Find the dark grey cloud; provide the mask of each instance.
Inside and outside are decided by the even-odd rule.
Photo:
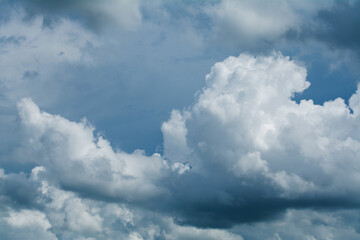
[[[0,194],[2,198],[1,201],[4,206],[12,206],[18,208],[29,208],[38,207],[38,204],[36,203],[36,199],[38,195],[38,191],[37,190],[38,186],[29,180],[25,173],[16,174],[8,174],[6,178],[0,178]]]
[[[360,29],[360,1],[338,1],[336,5],[332,9],[328,10],[323,10],[319,11],[317,18],[320,22],[322,26],[318,29],[318,33],[313,34],[319,39],[330,44],[332,46],[336,47],[345,48],[357,51],[359,54],[360,48],[360,31],[357,30]]]
[[[306,194],[292,199],[281,197],[282,191],[271,183],[266,178],[248,179],[241,179],[230,176],[225,172],[218,171],[212,174],[211,178],[202,176],[192,173],[185,174],[178,177],[172,176],[166,179],[162,184],[166,186],[171,193],[170,198],[166,198],[170,202],[161,201],[159,206],[153,206],[158,208],[166,214],[171,214],[174,218],[177,224],[183,225],[194,226],[202,228],[230,228],[239,224],[251,224],[259,222],[269,222],[283,218],[287,210],[292,209],[309,209],[317,211],[335,211],[341,209],[357,209],[360,205],[360,200],[349,198],[347,194],[330,196],[326,194]]]
[[[39,15],[44,16],[43,23],[43,27],[52,27],[56,24],[58,20],[64,17],[80,21],[93,30],[97,31],[101,31],[108,28],[108,26],[124,29],[135,29],[141,22],[141,15],[138,1],[121,0],[117,1],[107,1],[103,2],[99,1],[89,1],[83,0],[75,1],[67,0],[63,1],[59,0],[53,0],[49,1],[43,0],[26,1],[20,0],[15,1],[9,1],[2,4],[8,3],[11,6],[18,7],[18,5],[23,6],[27,14],[23,20],[28,21]]]
[[[345,1],[336,1],[332,7],[319,10],[315,16],[308,22],[307,22],[298,29],[290,29],[287,33],[287,37],[290,39],[304,41],[310,39],[314,39],[323,42],[332,48],[339,49],[345,49],[353,51],[359,54],[360,52],[360,10],[360,1],[351,1],[347,0]]]

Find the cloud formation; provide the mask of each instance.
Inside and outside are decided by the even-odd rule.
[[[102,30],[110,26],[114,26],[121,29],[130,30],[134,30],[141,24],[142,16],[140,10],[140,2],[137,0],[108,0],[100,2],[98,1],[90,1],[82,0],[78,1],[64,0],[66,1],[58,0],[53,1],[39,0],[33,1],[16,1],[25,4],[27,12],[29,17],[39,14],[44,14],[46,17],[45,25],[51,26],[52,22],[58,20],[55,18],[64,15],[77,18],[88,26],[94,30]]]
[[[302,40],[315,39],[325,43],[332,48],[337,49],[344,49],[353,51],[359,55],[360,47],[359,43],[360,41],[360,33],[354,29],[359,29],[360,25],[360,18],[358,13],[360,9],[360,5],[359,1],[336,1],[331,7],[320,9],[312,19],[312,24],[300,24],[296,29],[289,29],[288,33],[287,33],[290,39],[298,39]]]
[[[359,4],[355,1],[261,1],[206,1],[192,2],[170,1],[36,1],[1,1],[0,16],[0,183],[0,238],[11,239],[289,239],[359,239],[359,164],[360,142],[359,135],[360,91],[355,82],[358,76],[351,76],[348,65],[358,65],[357,25]],[[205,87],[201,81],[215,61],[205,81]],[[284,57],[279,51],[294,57]]]
[[[319,10],[323,10],[325,6],[324,2],[304,1],[274,1],[270,2],[261,0],[259,1],[251,1],[245,0],[239,1],[225,0],[213,5],[206,6],[206,11],[213,22],[213,30],[219,42],[225,42],[230,45],[256,51],[272,48],[290,29],[297,29],[299,25],[306,24],[308,18],[312,18]],[[327,4],[331,4],[330,0]]]
[[[23,9],[11,8],[1,1],[3,11],[7,10],[8,18],[1,19],[0,30],[0,51],[1,55],[0,64],[0,96],[1,100],[0,121],[0,130],[2,133],[0,140],[0,145],[1,167],[12,165],[16,158],[12,156],[12,151],[18,146],[21,131],[16,124],[17,118],[16,102],[21,98],[31,96],[44,106],[49,106],[63,98],[64,86],[68,86],[68,90],[66,94],[70,93],[69,89],[73,87],[68,78],[71,74],[69,69],[73,69],[88,66],[93,66],[94,60],[88,50],[99,45],[99,42],[95,35],[82,27],[79,23],[66,19],[60,19],[54,28],[43,28],[44,16],[37,16],[28,22],[24,22],[25,13]]]
[[[359,167],[360,141],[358,132],[359,114],[359,90],[349,99],[349,106],[340,98],[317,106],[310,99],[297,103],[291,99],[295,93],[305,91],[310,85],[306,80],[306,69],[299,63],[276,52],[271,55],[255,57],[245,54],[215,64],[206,78],[206,86],[199,92],[193,105],[181,111],[174,110],[170,118],[162,127],[164,138],[164,154],[145,155],[140,149],[130,154],[112,148],[109,142],[100,135],[94,134],[94,128],[86,120],[76,123],[59,116],[40,111],[39,107],[30,99],[23,99],[18,102],[18,111],[26,136],[16,155],[34,166],[29,174],[0,171],[1,201],[10,207],[1,210],[1,225],[10,227],[13,239],[20,239],[24,232],[49,238],[104,237],[120,236],[131,239],[200,239],[240,239],[244,238],[263,239],[264,235],[252,230],[252,226],[262,229],[267,235],[276,239],[289,236],[279,225],[284,224],[300,232],[291,239],[320,238],[336,235],[331,228],[338,225],[349,238],[356,238],[355,226],[346,226],[342,223],[358,216],[359,198]],[[300,221],[326,221],[327,227],[312,228],[306,222],[297,227]],[[29,191],[16,191],[16,189],[29,189]],[[335,219],[345,218],[340,222]]]
[[[183,179],[176,184],[183,185],[183,192],[178,197],[184,196],[180,202],[186,202],[188,198],[193,198],[189,212],[184,214],[183,223],[220,227],[239,222],[258,221],[273,217],[287,208],[351,208],[359,205],[357,185],[359,180],[358,170],[359,140],[356,133],[358,120],[357,105],[357,93],[350,98],[350,109],[341,98],[327,102],[322,105],[315,105],[312,100],[302,100],[299,104],[292,100],[295,93],[304,91],[310,84],[306,79],[306,68],[279,54],[266,57],[254,57],[247,55],[237,57],[230,57],[223,62],[215,64],[206,80],[207,85],[198,96],[195,104],[181,113],[174,111],[169,121],[163,125],[165,155],[170,159],[185,159],[191,167],[191,180],[187,181]],[[193,191],[187,195],[185,189],[188,184],[192,185]],[[179,156],[178,149],[183,149],[183,155]],[[349,194],[354,197],[348,199]]]
[[[148,157],[144,155],[141,151],[136,151],[132,154],[112,150],[109,142],[100,136],[95,138],[93,133],[94,129],[84,119],[83,122],[77,123],[72,122],[59,116],[54,116],[40,111],[38,107],[29,99],[23,99],[18,103],[19,113],[22,120],[29,132],[30,138],[24,150],[31,152],[32,149],[39,149],[41,156],[37,158],[29,159],[29,161],[35,160],[37,164],[45,167],[48,173],[64,188],[77,190],[86,195],[103,198],[126,201],[140,201],[149,196],[157,195],[160,190],[153,183],[161,174],[162,170],[166,165],[158,154]]]
[[[35,16],[30,23],[26,23],[22,20],[26,15],[21,8],[19,12],[9,9],[9,19],[0,25],[1,35],[0,34],[1,44],[1,51],[2,57],[0,61],[0,69],[2,72],[0,79],[3,86],[9,90],[5,95],[9,98],[15,99],[23,94],[26,90],[20,88],[28,88],[40,81],[48,81],[52,73],[56,72],[56,68],[66,64],[80,64],[87,65],[92,63],[91,57],[85,50],[86,48],[99,45],[99,42],[93,34],[86,30],[81,28],[78,23],[65,19],[59,20],[55,29],[43,28],[44,16]],[[29,81],[32,85],[24,87]]]

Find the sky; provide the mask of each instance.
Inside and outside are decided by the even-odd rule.
[[[95,239],[166,240],[178,239],[303,240],[360,239],[360,35],[360,0],[273,0],[221,0],[185,1],[107,0],[103,1],[69,0],[1,0],[0,8],[0,239],[64,239],[91,240]]]

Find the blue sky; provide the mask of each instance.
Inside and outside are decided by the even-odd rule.
[[[359,171],[360,147],[359,128],[360,93],[358,89],[360,58],[360,1],[264,1],[231,0],[207,1],[136,1],[118,0],[96,1],[60,1],[54,0],[10,1],[2,0],[0,6],[0,174],[0,237],[6,239],[92,239],[359,239]]]

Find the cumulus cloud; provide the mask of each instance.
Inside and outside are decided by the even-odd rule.
[[[28,183],[37,187],[33,190],[37,194],[36,200],[37,204],[32,206],[37,209],[32,210],[24,209],[23,206],[19,208],[7,204],[7,208],[2,208],[0,212],[0,235],[8,239],[105,239],[103,238],[114,239],[118,238],[127,239],[236,239],[243,239],[238,233],[231,233],[226,230],[206,229],[201,229],[193,227],[180,226],[174,223],[172,217],[166,217],[149,209],[148,210],[134,206],[118,203],[112,203],[79,197],[75,192],[63,190],[56,186],[46,174],[46,168],[40,166],[34,168],[31,173],[27,178]],[[0,197],[0,201],[4,204],[4,199]],[[3,178],[8,177],[8,174],[4,174]]]
[[[192,104],[192,94],[200,87],[202,76],[216,60],[240,51],[263,52],[276,46],[287,51],[308,51],[312,44],[321,45],[321,55],[327,50],[324,46],[358,52],[356,29],[358,25],[358,2],[275,1],[270,4],[266,1],[157,2],[133,1],[36,1],[2,1],[0,24],[0,143],[0,237],[7,239],[290,239],[359,239],[359,168],[360,142],[359,135],[360,85],[349,101],[339,98],[316,105],[311,99],[294,102],[293,98],[310,87],[304,64],[277,53],[255,57],[248,54],[228,58],[215,64],[206,78],[205,86],[196,95]],[[85,119],[78,120],[85,115],[107,134],[107,138]],[[151,154],[156,145],[161,145],[161,131],[163,135],[163,152]],[[300,41],[305,44],[295,50],[290,45]],[[173,107],[170,118],[159,127]],[[148,132],[150,128],[157,128],[157,135]],[[143,147],[149,146],[144,150],[123,150]]]
[[[173,153],[177,145],[186,150],[181,158],[188,160],[192,172],[191,180],[176,183],[182,187],[181,194],[187,194],[186,185],[191,185],[192,191],[185,197],[177,196],[186,202],[186,198],[191,198],[191,210],[180,217],[179,222],[190,224],[222,226],[236,222],[255,221],[275,216],[286,208],[314,207],[319,208],[339,208],[359,205],[359,193],[356,187],[359,183],[359,139],[356,133],[359,119],[355,111],[353,115],[343,99],[326,102],[322,105],[315,105],[312,100],[302,100],[299,104],[291,99],[296,92],[302,92],[311,85],[306,80],[306,69],[299,64],[280,54],[275,54],[268,57],[254,57],[247,55],[236,57],[230,57],[223,62],[216,63],[206,78],[206,86],[198,96],[194,105],[184,110],[180,117],[177,112],[173,112],[171,119],[163,125],[165,156]],[[357,109],[358,92],[350,98],[351,108]],[[204,188],[207,183],[212,186]]]
[[[45,214],[39,211],[35,210],[22,210],[20,211],[10,211],[9,216],[2,219],[8,226],[7,231],[1,231],[1,236],[7,239],[57,239],[54,233],[50,232],[51,225],[47,219]]]
[[[161,190],[152,183],[159,177],[167,166],[161,156],[157,154],[149,157],[144,155],[142,151],[136,151],[132,154],[128,154],[120,151],[114,151],[107,140],[100,136],[94,137],[94,128],[85,121],[76,124],[61,117],[48,114],[39,110],[38,106],[29,99],[23,99],[18,104],[20,116],[22,120],[29,132],[30,137],[27,143],[27,149],[23,150],[31,152],[34,149],[39,149],[37,154],[41,154],[40,158],[29,159],[29,161],[34,161],[47,169],[51,175],[55,177],[59,184],[66,188],[73,189],[77,189],[85,194],[107,198],[135,200],[140,200],[147,196],[156,196]]]
[[[50,228],[51,226],[47,220],[46,221],[46,216],[42,213],[37,211],[23,210],[19,212],[11,212],[9,217],[5,218],[8,224],[14,227],[20,227],[18,228],[24,227],[39,226],[42,230],[46,230]]]
[[[13,155],[13,150],[17,147],[22,134],[16,123],[17,119],[16,103],[20,98],[32,96],[43,104],[42,106],[48,106],[58,101],[63,92],[64,86],[71,86],[67,81],[71,71],[68,69],[73,69],[78,67],[93,66],[94,62],[88,51],[91,48],[97,47],[100,43],[93,33],[81,27],[81,25],[75,21],[67,19],[59,19],[56,25],[52,28],[47,28],[43,27],[44,17],[40,15],[35,17],[30,21],[24,21],[25,13],[22,8],[12,8],[1,2],[1,8],[3,12],[6,11],[7,17],[1,19],[0,30],[0,52],[1,56],[0,63],[0,96],[1,100],[0,107],[0,130],[2,133],[0,140],[1,167],[7,166],[11,166],[18,170],[22,168],[17,165],[21,160]]]
[[[140,149],[130,154],[113,148],[103,136],[94,134],[95,129],[86,120],[75,122],[44,112],[30,99],[23,99],[17,103],[21,122],[26,132],[22,145],[16,155],[34,166],[30,173],[9,173],[5,170],[0,171],[1,201],[9,207],[1,211],[2,225],[36,234],[40,232],[47,236],[56,236],[61,239],[96,238],[119,236],[130,239],[241,239],[277,239],[290,238],[285,226],[297,233],[292,239],[336,237],[332,229],[339,226],[349,238],[356,238],[355,226],[344,226],[343,222],[356,218],[359,204],[359,168],[360,140],[358,136],[358,91],[349,99],[350,107],[341,98],[318,105],[309,100],[302,100],[299,104],[292,100],[295,93],[305,91],[310,85],[306,80],[306,70],[301,64],[276,52],[271,55],[254,57],[244,54],[216,63],[206,77],[206,85],[197,96],[194,104],[181,111],[173,110],[170,119],[162,125],[164,140],[164,153],[147,156]],[[253,227],[263,229],[264,234],[253,231]],[[315,228],[310,226],[316,221],[320,222]],[[15,192],[20,187],[29,191]]]

